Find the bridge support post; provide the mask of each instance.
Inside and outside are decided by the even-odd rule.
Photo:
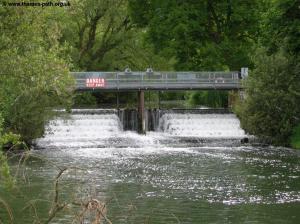
[[[116,95],[117,100],[116,98],[117,104],[117,108],[118,116],[120,115],[119,111],[120,113],[119,99],[119,91],[117,91],[117,97]]]
[[[138,90],[138,133],[143,134],[145,134],[145,113],[144,115],[145,111],[144,98],[144,91],[140,90],[139,92]]]
[[[160,91],[158,91],[158,109],[160,109],[160,97],[161,99],[160,95]]]
[[[231,109],[232,109],[235,104],[236,103],[239,96],[239,94],[238,90],[231,90],[233,91],[229,91],[228,94],[228,108]]]

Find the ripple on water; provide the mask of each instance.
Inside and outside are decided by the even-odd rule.
[[[203,134],[203,129],[199,130],[195,122],[204,122],[202,127],[218,127],[218,122],[212,121],[208,116],[205,121],[197,116],[179,116],[175,118],[184,125],[184,130],[178,126],[171,116],[165,118],[164,128],[169,131],[165,133],[151,132],[144,136],[139,135],[133,132],[123,132],[116,116],[88,116],[78,115],[74,117],[75,121],[66,122],[59,120],[44,138],[37,141],[38,146],[42,146],[43,150],[36,150],[31,153],[42,156],[62,166],[81,167],[82,171],[70,172],[64,179],[69,193],[80,187],[86,192],[93,191],[93,194],[102,198],[113,198],[110,207],[110,217],[115,217],[116,222],[129,222],[127,218],[128,208],[138,208],[132,223],[143,223],[145,219],[140,217],[152,217],[153,223],[172,223],[169,213],[175,214],[178,219],[185,223],[220,223],[226,218],[230,221],[231,214],[226,211],[236,214],[237,220],[233,219],[232,223],[241,223],[245,222],[262,223],[274,221],[292,223],[298,218],[300,194],[300,156],[298,152],[289,149],[272,147],[233,146],[232,141],[226,146],[227,139],[215,140],[181,136],[180,131],[187,133],[191,131]],[[45,183],[49,183],[56,171],[48,165],[38,163],[30,165],[29,170],[40,182],[44,182],[43,191],[48,191]],[[244,137],[244,133],[240,132],[236,118],[226,117],[223,131],[233,126],[233,130],[219,134],[228,136],[235,132]],[[219,121],[223,119],[221,115],[216,117]],[[155,218],[151,212],[156,209]],[[88,123],[90,128],[84,127]],[[249,209],[256,212],[249,213]],[[194,129],[189,129],[189,124]],[[242,217],[248,217],[247,221]]]

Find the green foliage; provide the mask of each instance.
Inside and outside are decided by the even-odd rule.
[[[3,124],[4,120],[0,111],[0,139],[2,136],[3,128]]]
[[[145,27],[148,40],[154,44],[156,51],[165,56],[175,56],[177,61],[176,65],[176,69],[181,70],[236,70],[243,66],[252,64],[249,57],[252,51],[252,44],[257,38],[259,27],[260,9],[263,5],[261,1],[255,0],[219,1],[181,1],[129,0],[129,8],[131,17],[138,26]]]
[[[0,186],[4,186],[7,189],[12,189],[14,185],[15,181],[13,177],[11,176],[9,166],[7,162],[7,158],[3,151],[2,152],[3,146],[7,140],[9,140],[11,139],[3,138],[2,134],[3,128],[3,119],[0,112]],[[15,141],[17,141],[17,139],[12,139]]]
[[[300,83],[299,62],[287,57],[286,55],[280,52],[271,56],[267,56],[266,52],[260,49],[255,57],[256,68],[251,73],[246,83],[247,88],[245,101],[237,107],[237,111],[241,119],[242,126],[250,133],[258,136],[264,139],[268,140],[274,144],[278,144],[289,145],[289,140],[300,114]]]
[[[2,34],[0,37],[0,69],[1,73],[0,86],[0,110],[4,118],[4,127],[6,132],[10,131],[21,135],[23,140],[29,142],[33,139],[41,136],[44,130],[44,126],[53,115],[52,110],[54,108],[67,105],[71,103],[71,94],[73,87],[73,80],[69,74],[69,64],[64,53],[66,47],[59,45],[60,32],[58,22],[49,21],[49,15],[51,15],[51,9],[46,9],[26,7],[8,7],[0,10],[0,27]]]
[[[292,143],[295,148],[295,142],[297,142],[297,129],[296,127],[299,122],[300,106],[300,75],[299,71],[300,65],[299,61],[300,44],[299,40],[300,30],[300,12],[299,10],[300,2],[296,0],[291,0],[283,1],[276,0],[272,1],[265,1],[268,5],[268,10],[263,13],[261,25],[262,32],[259,40],[266,50],[258,49],[254,59],[256,68],[251,74],[246,84],[247,89],[245,102],[239,105],[236,109],[240,117],[243,127],[251,133],[266,139],[275,144],[290,146]],[[294,129],[293,141],[290,144],[290,139]]]
[[[133,25],[128,14],[127,6],[128,0],[86,0],[82,1],[74,1],[64,17],[66,22],[63,28],[63,37],[60,41],[66,41],[72,46],[71,55],[77,70],[90,71],[122,71],[128,66],[134,70],[143,70],[150,66],[161,69],[170,69],[171,60],[160,57],[153,53],[153,48],[151,44],[143,42],[143,30]]]
[[[190,93],[187,95],[188,97],[189,104],[193,106],[199,106],[199,105],[216,108],[224,108],[228,106],[228,93],[229,92],[213,90],[215,91],[197,91]]]
[[[10,132],[8,133],[3,134],[0,140],[0,145],[4,146],[6,144],[16,145],[20,145],[23,143],[20,141],[21,137],[20,135],[14,134]]]
[[[272,54],[283,48],[281,47],[284,46],[284,51],[293,56],[299,57],[300,49],[300,9],[300,1],[296,0],[287,0],[283,1],[279,0],[274,0],[272,1],[266,1],[270,4],[268,6],[269,10],[264,13],[264,21],[262,25],[263,34],[261,39],[264,46],[268,48],[268,53]]]
[[[293,133],[291,137],[291,146],[296,149],[300,149],[300,125],[296,126],[293,130]]]
[[[167,91],[163,92],[161,92],[160,95],[161,100],[167,100],[165,101],[176,100],[181,100],[185,99],[185,92],[183,91],[175,91],[173,92]]]
[[[46,123],[53,117],[52,108],[69,107],[72,103],[71,94],[74,82],[69,74],[69,70],[100,71],[119,71],[128,66],[133,70],[143,70],[151,65],[156,70],[237,70],[245,66],[254,68],[246,84],[247,89],[246,100],[236,108],[245,128],[251,133],[267,139],[277,144],[288,144],[290,136],[299,119],[299,92],[300,13],[298,0],[266,0],[262,1],[254,0],[219,1],[215,0],[193,1],[121,0],[74,0],[69,8],[49,7],[0,7],[0,111],[4,120],[3,127],[5,132],[13,134],[4,135],[3,141],[15,142],[17,135],[27,142],[42,135]],[[227,92],[202,91],[187,93],[161,93],[162,100],[181,100],[188,99],[190,106],[203,105],[211,107],[227,107]],[[114,93],[108,94],[96,93],[92,94],[84,93],[75,96],[75,105],[90,105],[115,104],[116,97]],[[120,103],[135,108],[136,93],[120,94]],[[155,102],[155,97],[150,95],[151,101]]]
[[[97,101],[96,97],[91,94],[92,93],[86,92],[82,92],[84,93],[77,93],[74,98],[74,101],[73,106],[76,107],[96,107],[97,105]]]
[[[9,166],[7,162],[7,158],[5,154],[0,150],[0,185],[5,187],[7,189],[11,189],[13,188],[15,183],[15,179],[11,175]]]

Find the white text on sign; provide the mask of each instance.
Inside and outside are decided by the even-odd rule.
[[[97,87],[105,87],[105,79],[103,78],[90,78],[86,79],[86,87],[94,88]]]

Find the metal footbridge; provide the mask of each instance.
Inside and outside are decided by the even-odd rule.
[[[161,91],[168,90],[209,90],[213,89],[224,90],[235,90],[242,89],[241,80],[245,75],[242,68],[242,73],[237,71],[229,72],[155,72],[151,71],[141,72],[133,72],[129,71],[121,72],[71,72],[76,81],[76,91],[130,91],[153,90],[157,90]]]
[[[224,90],[238,90],[243,88],[241,82],[243,78],[247,77],[248,72],[247,68],[242,68],[240,72],[160,72],[154,72],[150,67],[145,72],[131,72],[128,68],[123,72],[71,72],[76,81],[76,91],[113,91],[117,92],[117,106],[119,109],[119,92],[124,91],[136,91],[138,95],[138,133],[145,133],[145,115],[144,90],[157,90],[157,92],[168,90],[209,90],[213,89]]]

